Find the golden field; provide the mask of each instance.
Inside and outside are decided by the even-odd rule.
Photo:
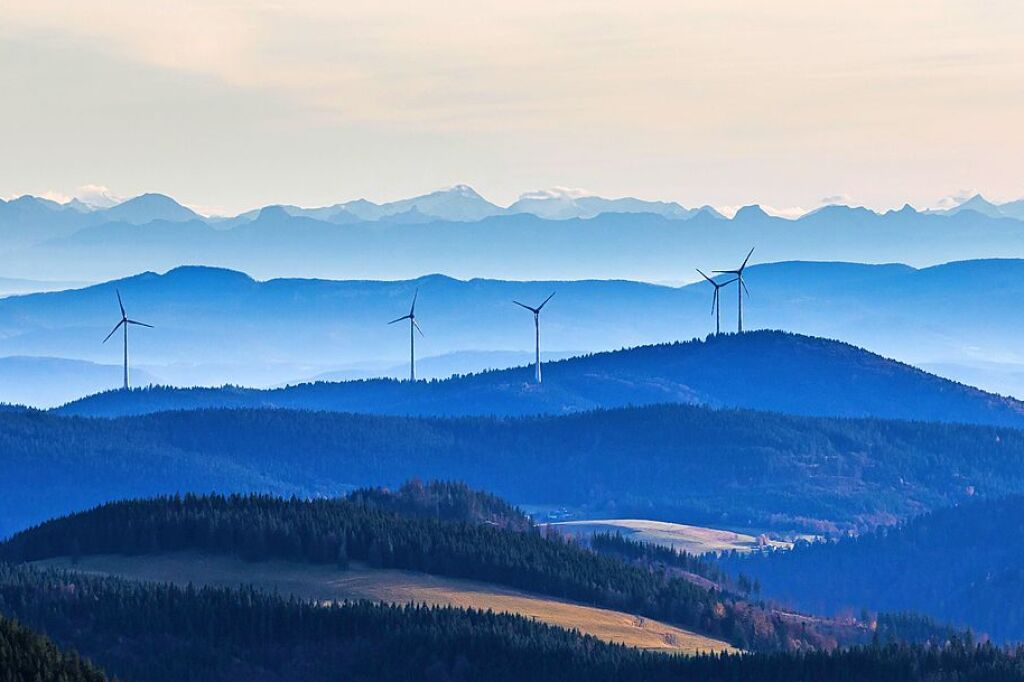
[[[759,548],[758,538],[752,535],[731,531],[675,523],[638,519],[603,519],[599,520],[571,521],[548,524],[552,528],[564,534],[575,536],[587,536],[600,532],[620,533],[632,540],[665,546],[695,554],[736,550],[744,553]],[[791,543],[773,540],[767,540],[768,546],[790,549]]]
[[[73,570],[91,574],[110,575],[139,580],[225,587],[236,587],[243,584],[322,603],[347,600],[366,600],[400,603],[412,602],[472,608],[517,614],[568,629],[575,629],[603,640],[645,649],[684,654],[700,652],[735,651],[729,644],[657,621],[607,609],[597,608],[474,581],[448,578],[406,571],[355,566],[343,571],[331,566],[279,561],[250,563],[234,557],[183,552],[150,556],[101,555],[80,558],[75,564],[68,557],[41,561],[37,565]]]

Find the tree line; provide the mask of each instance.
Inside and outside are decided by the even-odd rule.
[[[105,676],[76,654],[63,652],[49,639],[38,634],[16,622],[0,615],[0,682],[103,682]]]

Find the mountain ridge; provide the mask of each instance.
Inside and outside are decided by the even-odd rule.
[[[156,387],[133,392],[111,391],[80,399],[56,409],[57,414],[114,417],[172,410],[220,407],[243,408],[280,408],[424,416],[518,416],[564,413],[662,403],[678,403],[762,410],[809,416],[866,417],[985,424],[1024,428],[1024,403],[947,380],[845,343],[777,331],[756,331],[689,341],[601,352],[545,364],[545,384],[532,384],[528,367],[491,371],[441,380],[411,383],[385,379],[314,383],[267,390],[237,388],[187,389]]]

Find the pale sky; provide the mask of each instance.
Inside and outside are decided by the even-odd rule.
[[[846,1],[797,0],[541,1],[354,2],[343,0],[200,2],[0,0],[0,197],[28,193],[73,196],[84,186],[105,186],[120,197],[158,190],[205,211],[235,212],[270,203],[324,205],[360,197],[384,201],[465,182],[496,203],[508,204],[524,191],[555,186],[584,188],[600,195],[675,200],[685,205],[814,207],[830,196],[877,208],[934,205],[941,197],[970,189],[1000,201],[1024,197],[1024,3],[1014,0]]]

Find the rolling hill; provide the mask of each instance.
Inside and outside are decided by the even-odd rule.
[[[253,562],[226,556],[181,552],[151,556],[106,555],[45,560],[34,563],[38,567],[60,569],[80,573],[186,586],[233,588],[245,585],[270,593],[312,601],[318,604],[368,601],[402,605],[410,603],[513,614],[594,637],[602,641],[648,650],[690,655],[702,652],[737,651],[726,642],[654,620],[615,610],[593,607],[470,580],[447,578],[408,571],[351,566],[342,572],[335,567],[282,561]]]
[[[794,529],[819,533],[875,527],[975,496],[991,497],[1024,491],[1024,430],[916,422],[803,417],[678,405],[661,405],[555,417],[434,419],[279,410],[208,410],[173,412],[114,419],[89,419],[28,411],[0,412],[0,536],[55,516],[121,498],[191,491],[262,491],[301,496],[333,495],[367,485],[396,485],[410,478],[462,480],[523,505],[565,506],[587,514],[725,527]]]
[[[802,646],[817,646],[825,637],[812,627],[799,636],[790,635],[784,617],[761,608],[721,585],[711,586],[614,555],[589,551],[556,536],[546,537],[534,529],[514,530],[488,524],[407,516],[364,504],[356,498],[303,500],[255,496],[191,496],[119,502],[54,520],[18,534],[0,546],[0,556],[11,563],[32,562],[63,557],[95,557],[90,564],[95,570],[159,581],[227,583],[237,587],[232,575],[245,579],[237,563],[212,559],[209,574],[203,566],[209,556],[241,559],[259,565],[252,572],[255,579],[270,585],[292,583],[294,596],[329,602],[385,596],[398,603],[432,601],[445,606],[479,606],[504,602],[514,612],[565,625],[565,618],[594,618],[606,638],[626,636],[623,615],[668,621],[675,629],[654,622],[651,628],[633,627],[632,636],[644,638],[645,648],[673,648],[666,635],[688,640],[691,653],[699,632],[710,649],[727,650],[722,638],[746,648],[774,650],[791,648],[790,636]],[[127,563],[105,555],[137,555],[144,561]],[[303,572],[303,565],[329,569]],[[863,640],[863,629],[848,636]],[[691,562],[696,573],[707,565]],[[580,611],[584,605],[605,611]],[[190,559],[201,564],[187,569]]]
[[[803,544],[788,552],[744,559],[734,558],[721,562],[727,570],[739,570],[760,580],[765,595],[818,613],[835,613],[863,608],[891,611],[915,611],[990,635],[1000,641],[1024,639],[1024,528],[1024,497],[1013,496],[999,499],[966,501],[958,506],[940,509],[889,529],[831,543]]]
[[[561,682],[718,682],[755,679],[765,682],[790,682],[794,679],[841,682],[852,679],[932,682],[937,679],[984,680],[1017,680],[1021,678],[1019,652],[965,645],[961,640],[924,646],[893,643],[834,651],[782,652],[724,656],[666,656],[613,645],[520,617],[459,609],[416,606],[397,607],[359,603],[323,607],[247,589],[187,588],[0,565],[0,609],[50,633],[60,644],[80,650],[122,680],[157,682],[250,682],[257,679],[279,682],[327,682],[343,678],[355,682],[403,682],[414,679]],[[890,623],[904,630],[903,620],[879,618],[880,642],[888,641]]]
[[[533,384],[527,368],[487,372],[440,381],[410,383],[386,380],[307,384],[265,391],[239,388],[201,389],[154,388],[131,391],[111,391],[76,401],[58,409],[59,414],[108,417],[200,408],[280,408],[430,416],[562,414],[596,409],[663,403],[680,403],[763,410],[818,416],[872,417],[1024,427],[1024,404],[955,383],[840,342],[779,332],[759,331],[736,335],[711,336],[705,340],[636,348],[569,359],[546,364],[544,384]]]

